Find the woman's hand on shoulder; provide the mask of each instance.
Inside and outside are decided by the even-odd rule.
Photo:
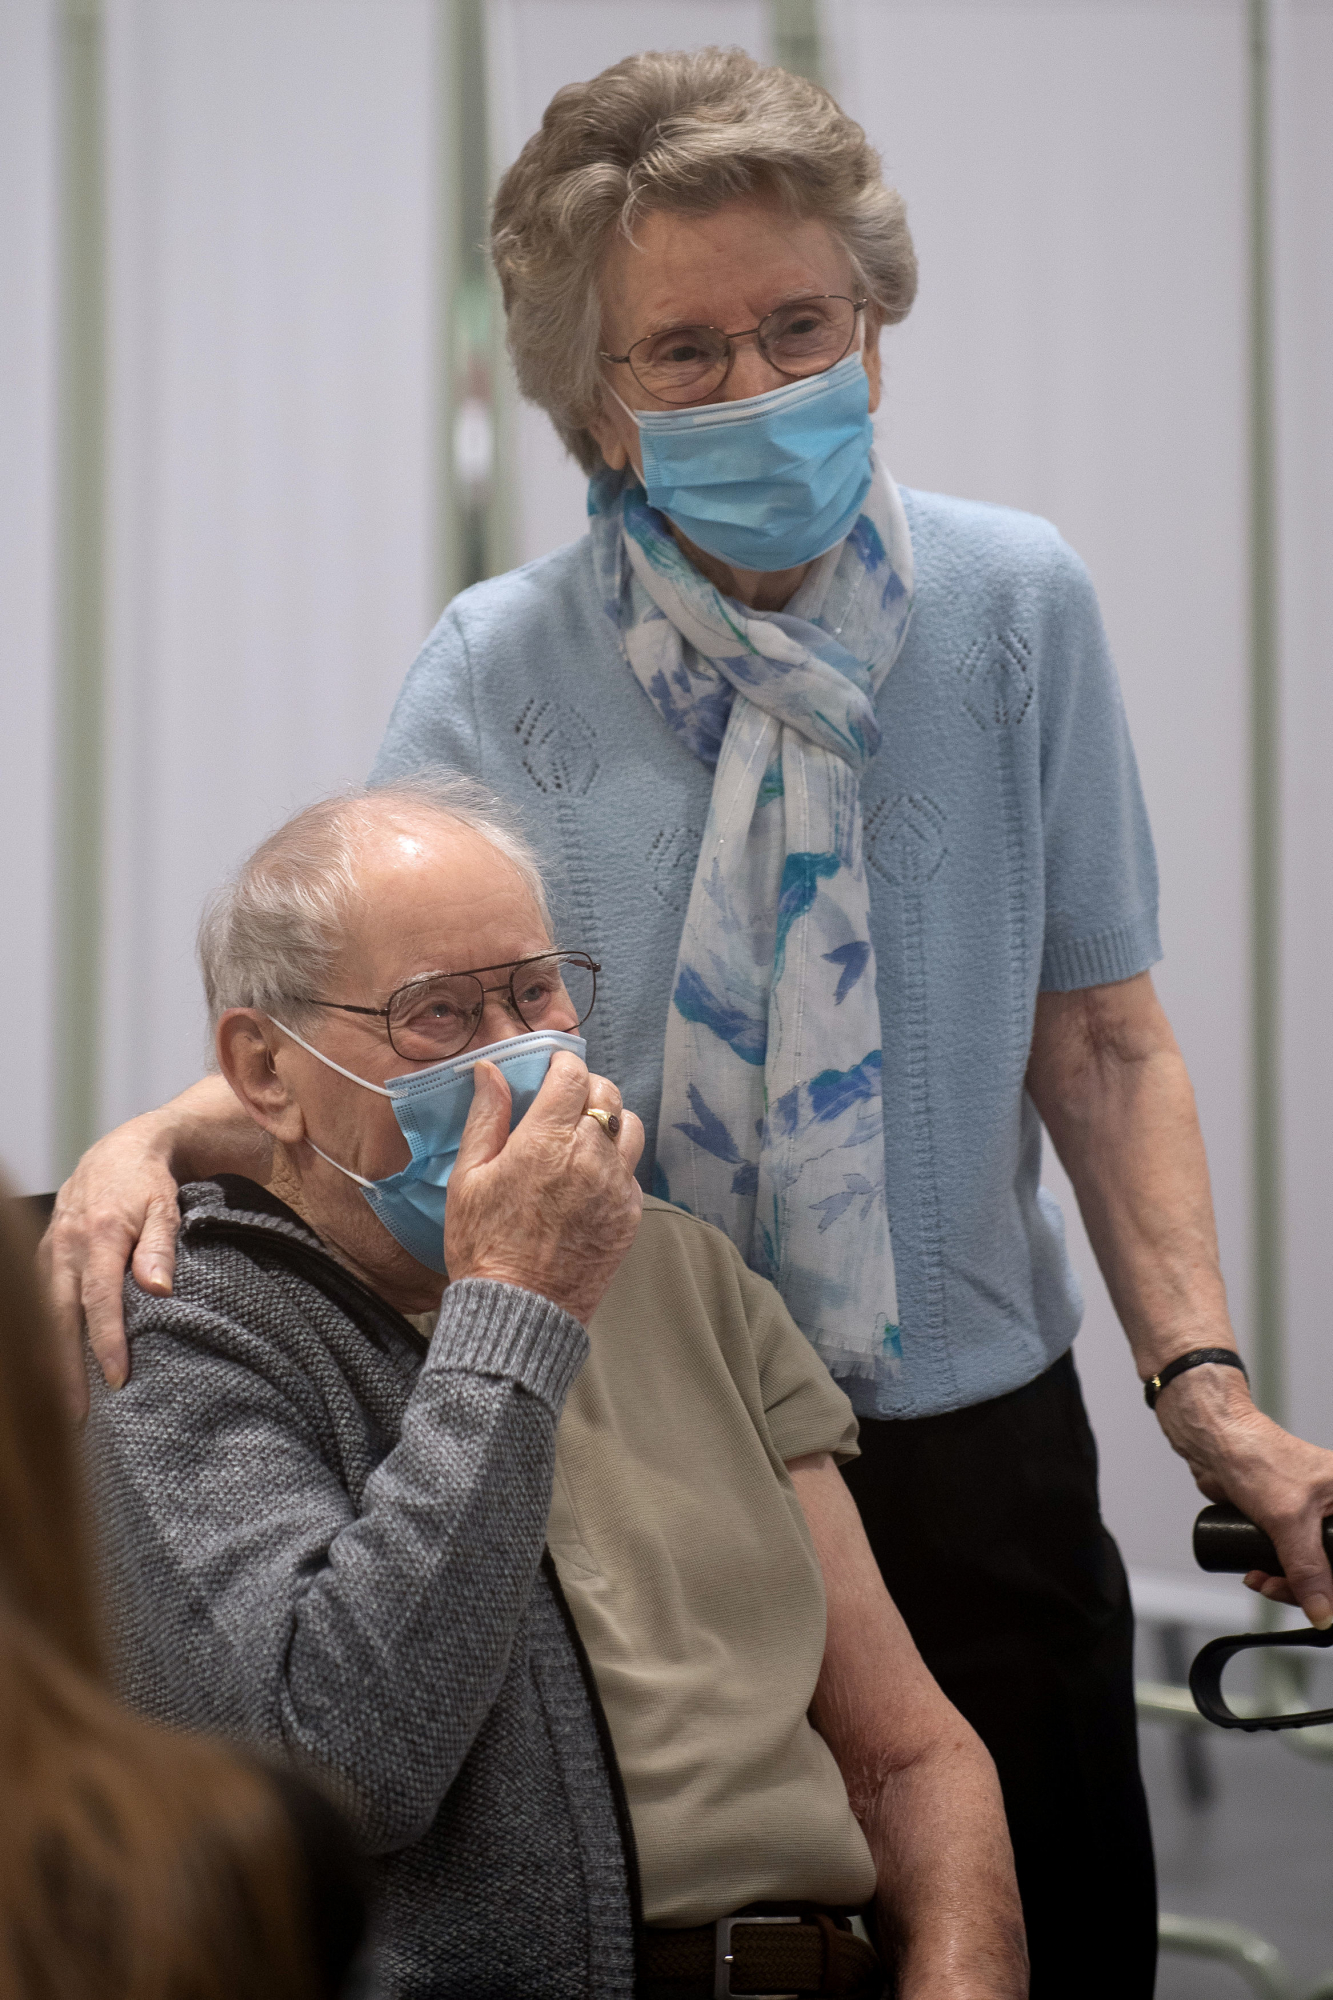
[[[169,1165],[170,1143],[162,1129],[163,1113],[152,1113],[117,1128],[85,1153],[57,1195],[55,1211],[38,1253],[48,1291],[69,1407],[78,1420],[87,1414],[87,1390],[82,1357],[82,1337],[85,1321],[90,1344],[109,1386],[118,1389],[129,1375],[122,1306],[123,1277],[132,1257],[134,1277],[145,1290],[161,1295],[171,1292],[179,1217],[176,1182]]]
[[[82,1352],[83,1330],[110,1387],[121,1387],[130,1374],[122,1300],[127,1265],[143,1290],[163,1297],[172,1291],[179,1224],[178,1180],[235,1166],[238,1171],[256,1172],[260,1142],[267,1158],[267,1141],[253,1128],[222,1079],[210,1076],[162,1108],[121,1125],[87,1150],[57,1195],[53,1217],[40,1246],[39,1257],[53,1316],[61,1370],[71,1415],[78,1421],[86,1416],[88,1399]]]

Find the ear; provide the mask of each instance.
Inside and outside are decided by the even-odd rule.
[[[238,1099],[255,1123],[281,1144],[298,1144],[305,1135],[304,1118],[278,1058],[285,1054],[284,1040],[269,1018],[253,1008],[233,1008],[223,1013],[217,1026],[216,1047],[220,1069]]]
[[[587,420],[587,428],[595,439],[609,468],[619,472],[631,462],[641,476],[641,463],[638,452],[637,432],[632,422],[602,387],[596,412]]]
[[[882,375],[880,340],[883,323],[878,311],[872,304],[865,307],[865,320],[863,353],[862,357],[869,384],[869,409],[872,414],[877,411],[881,399]]]

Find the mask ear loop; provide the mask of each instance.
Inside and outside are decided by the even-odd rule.
[[[382,1086],[377,1086],[333,1061],[271,1014],[268,1018],[295,1042],[326,1066],[362,1087],[389,1098],[394,1094]]]
[[[362,1087],[387,1097],[392,1097],[392,1093],[383,1087],[374,1085],[330,1059],[275,1017],[269,1015],[274,1024],[291,1039],[326,1066]],[[363,1188],[375,1187],[376,1183],[347,1168],[322,1151],[307,1134],[306,1141],[320,1158]]]
[[[608,391],[635,425],[637,431],[639,427],[639,414],[629,407],[619,395],[610,381],[605,379],[604,385]]]
[[[344,1166],[322,1151],[307,1135],[306,1142],[320,1158],[366,1190],[376,1185],[374,1181],[365,1178]]]

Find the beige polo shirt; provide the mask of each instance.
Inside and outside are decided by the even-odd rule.
[[[672,1926],[698,1925],[757,1900],[805,1900],[856,1907],[874,1893],[875,1869],[834,1759],[807,1717],[825,1647],[825,1604],[817,1557],[784,1461],[824,1449],[844,1460],[856,1454],[854,1413],[768,1283],[751,1274],[726,1236],[677,1209],[648,1198],[639,1235],[590,1325],[591,1353],[571,1392],[559,1430],[548,1543],[597,1680],[625,1783],[638,1845],[647,1922]]]

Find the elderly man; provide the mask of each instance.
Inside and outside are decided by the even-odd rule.
[[[274,1746],[327,1778],[378,1860],[378,1988],[388,1995],[692,1996],[726,1992],[877,1994],[885,1974],[849,1917],[866,1908],[907,1999],[1016,2000],[1027,1988],[1021,1920],[998,1787],[988,1753],[933,1683],[886,1594],[836,1466],[855,1452],[851,1408],[769,1287],[717,1231],[637,1189],[642,1130],[611,1082],[588,1074],[574,1036],[596,992],[593,962],[553,948],[533,857],[476,787],[434,781],[336,801],[303,812],[252,856],[206,916],[200,944],[221,1070],[265,1141],[264,1185],[232,1174],[186,1188],[177,1285],[168,1299],[125,1282],[133,1377],[115,1397],[95,1381],[92,1448],[126,1691],[157,1714]]]

